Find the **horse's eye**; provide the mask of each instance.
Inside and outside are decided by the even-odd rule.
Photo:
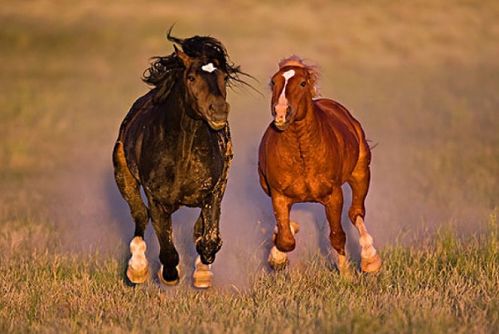
[[[227,81],[229,80],[229,76],[227,75],[224,76],[224,81],[228,82]]]
[[[271,79],[270,86],[272,86],[272,88],[275,84],[276,83],[272,80]]]
[[[304,81],[300,83],[301,87],[305,87],[306,85],[306,81]]]
[[[187,78],[189,81],[193,82],[195,79],[196,78],[192,75],[188,75]]]

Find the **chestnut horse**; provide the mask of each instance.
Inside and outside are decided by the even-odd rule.
[[[343,202],[342,184],[348,183],[352,190],[352,201],[348,216],[360,233],[361,258],[361,269],[365,272],[375,272],[380,269],[381,261],[364,223],[365,211],[364,202],[369,188],[371,154],[361,125],[341,104],[329,99],[314,99],[317,95],[316,83],[318,74],[314,67],[306,65],[299,57],[293,56],[280,62],[278,72],[273,75],[271,81],[272,96],[271,109],[274,120],[267,129],[260,144],[258,168],[261,186],[271,198],[276,221],[276,230],[274,236],[275,246],[270,250],[269,263],[272,268],[277,269],[285,267],[288,262],[286,253],[296,248],[294,235],[298,229],[298,224],[290,221],[289,217],[292,204],[300,202],[317,202],[324,205],[330,228],[330,243],[338,254],[338,269],[342,275],[349,275],[349,266],[345,251],[346,237],[341,225],[341,218]]]

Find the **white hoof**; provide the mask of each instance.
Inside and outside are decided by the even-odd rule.
[[[145,253],[147,247],[145,242],[142,237],[134,237],[130,244],[130,250],[132,255],[128,263],[128,266],[126,274],[131,283],[139,284],[144,283],[148,278],[148,262]]]
[[[367,258],[361,257],[361,270],[366,273],[374,273],[379,271],[382,265],[382,261],[379,255],[375,253],[375,255],[369,258]]]
[[[340,273],[340,274],[343,278],[350,279],[353,277],[353,273],[348,260],[346,256],[344,255],[338,255],[338,261],[337,266]]]
[[[212,287],[213,274],[211,271],[211,265],[206,265],[202,263],[200,257],[198,256],[195,261],[195,269],[193,275],[193,286],[200,289],[206,289]]]
[[[271,250],[268,258],[268,262],[270,266],[273,270],[280,270],[285,269],[289,261],[288,260],[287,254],[278,250],[276,246],[273,246]]]

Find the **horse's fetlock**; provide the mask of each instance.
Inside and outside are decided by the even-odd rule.
[[[214,237],[203,237],[198,239],[196,243],[196,249],[200,257],[203,264],[210,264],[214,262],[216,253],[221,249],[223,243],[220,237],[218,235]]]

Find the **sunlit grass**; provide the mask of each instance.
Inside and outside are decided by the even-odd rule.
[[[311,333],[328,331],[341,332],[466,332],[494,332],[499,324],[499,238],[497,221],[493,215],[487,233],[462,239],[457,238],[451,231],[443,232],[434,240],[427,240],[424,247],[407,248],[400,246],[387,247],[382,253],[384,260],[383,270],[377,275],[356,275],[352,280],[345,280],[319,256],[312,256],[299,269],[294,268],[275,274],[263,272],[255,274],[248,288],[240,291],[215,288],[208,291],[198,291],[188,286],[185,280],[177,287],[164,289],[154,280],[134,288],[127,286],[123,280],[124,265],[117,260],[98,255],[78,256],[63,255],[54,250],[50,251],[37,250],[31,253],[2,250],[0,269],[2,276],[0,283],[0,325],[3,330],[22,332],[35,330],[50,331],[62,328],[72,332],[87,329],[98,331],[243,332],[278,332],[295,331]]]

